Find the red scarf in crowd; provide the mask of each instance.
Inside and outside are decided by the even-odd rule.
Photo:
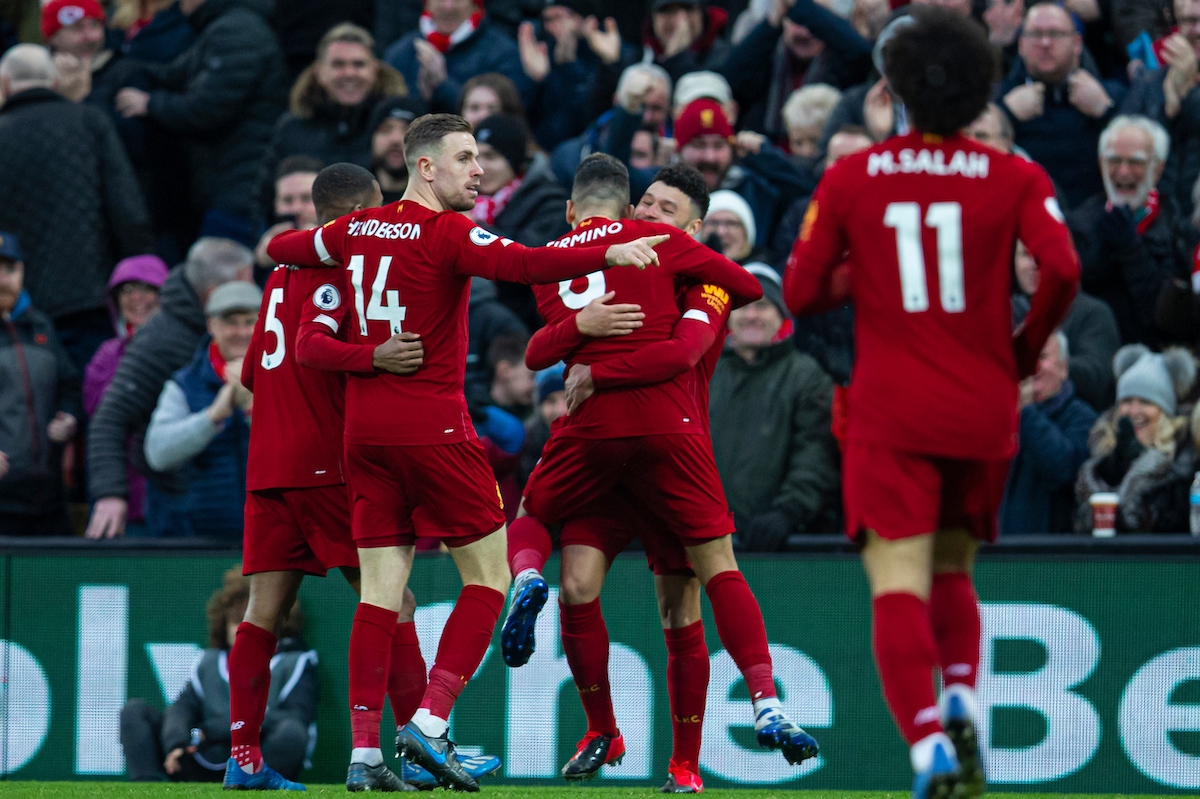
[[[219,349],[215,341],[210,343],[208,354],[209,359],[212,366],[219,379],[223,382],[226,380],[225,374],[226,372],[226,361],[221,355]]]
[[[420,31],[423,37],[438,50],[443,53],[465,40],[475,33],[484,17],[484,12],[481,8],[476,11],[452,33],[448,35],[438,31],[434,22],[428,11],[423,12],[419,20]],[[482,4],[477,0],[477,6]]]
[[[503,211],[507,203],[522,183],[522,178],[518,177],[491,196],[478,195],[474,209],[470,213],[476,223],[483,225],[493,225],[497,216]]]

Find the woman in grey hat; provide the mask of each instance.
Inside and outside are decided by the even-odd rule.
[[[1083,465],[1076,484],[1076,498],[1080,504],[1076,517],[1076,531],[1085,533],[1092,528],[1090,497],[1096,493],[1116,493],[1120,496],[1116,528],[1123,532],[1180,532],[1183,524],[1179,520],[1187,508],[1172,513],[1160,500],[1152,501],[1171,481],[1177,457],[1188,450],[1188,416],[1180,413],[1179,404],[1196,380],[1196,361],[1183,348],[1172,348],[1160,354],[1152,352],[1142,344],[1122,346],[1114,358],[1114,369],[1117,379],[1117,404],[1102,415],[1093,428],[1089,440],[1090,457]]]

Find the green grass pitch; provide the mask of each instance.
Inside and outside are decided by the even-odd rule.
[[[43,799],[120,799],[140,797],[183,797],[224,795],[219,784],[141,784],[94,782],[36,782],[0,781],[0,796]],[[485,783],[480,796],[501,799],[615,799],[658,796],[657,787],[610,787],[601,785],[534,787],[510,786],[489,786]],[[705,791],[705,796],[723,799],[906,799],[908,792],[888,792],[726,789]],[[988,793],[986,799],[1093,799],[1100,796],[1106,799],[1168,799],[1165,795],[1141,796],[1110,794]],[[345,786],[339,785],[308,785],[308,795],[346,796]]]

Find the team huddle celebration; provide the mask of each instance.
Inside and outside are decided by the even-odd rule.
[[[347,582],[358,604],[337,623],[349,643],[333,702],[349,720],[349,740],[338,740],[347,791],[486,790],[506,772],[471,736],[506,717],[460,701],[494,648],[512,685],[548,651],[562,652],[586,727],[557,773],[570,784],[619,773],[639,734],[617,722],[630,702],[600,600],[616,560],[644,557],[662,631],[671,748],[660,793],[704,793],[705,718],[718,648],[732,661],[746,738],[791,777],[840,755],[780,678],[773,631],[805,623],[803,614],[765,613],[738,560],[823,534],[862,564],[873,674],[854,679],[890,712],[889,746],[909,754],[912,799],[974,799],[988,787],[990,707],[976,681],[994,666],[974,574],[979,547],[1014,535],[1200,532],[1200,411],[1192,415],[1200,312],[1200,181],[1200,0],[987,0],[628,0],[401,0],[345,3],[254,0],[51,0],[34,11],[43,43],[31,43],[21,19],[0,19],[0,186],[0,315],[0,533],[111,548],[173,538],[240,548],[241,564],[209,602],[210,643],[169,692],[168,650],[150,651],[168,709],[120,696],[119,741],[130,780],[220,782],[225,790],[299,791],[315,745],[316,654],[300,641],[305,576]],[[461,581],[433,649],[421,625],[421,570],[452,562]]]

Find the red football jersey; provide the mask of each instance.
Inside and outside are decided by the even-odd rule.
[[[761,287],[756,278],[736,264],[673,227],[664,224],[628,219],[616,221],[592,217],[549,246],[567,248],[600,241],[611,244],[659,234],[670,234],[672,239],[657,247],[661,267],[644,270],[609,269],[556,285],[534,287],[541,315],[551,325],[571,317],[592,300],[610,291],[615,292],[614,303],[638,303],[645,315],[643,326],[627,336],[585,339],[570,357],[569,363],[591,364],[629,354],[650,343],[668,340],[681,315],[676,298],[676,277],[713,285],[725,304],[737,306],[761,297]],[[706,409],[697,403],[694,380],[687,372],[663,383],[598,392],[562,421],[555,435],[588,438],[607,438],[704,432]]]
[[[346,399],[346,443],[380,445],[425,445],[462,442],[476,438],[463,393],[468,340],[467,314],[471,276],[527,283],[575,276],[604,267],[606,247],[588,247],[578,251],[531,249],[491,234],[456,212],[435,212],[416,202],[402,201],[381,207],[361,210],[312,231],[283,233],[267,248],[273,259],[308,265],[344,266],[347,275],[352,329],[358,343],[376,346],[402,330],[421,334],[425,349],[424,364],[416,374],[402,377],[384,373],[348,376]]]
[[[856,357],[849,395],[849,438],[913,452],[954,458],[997,459],[1009,457],[1016,451],[1018,356],[1027,364],[1068,310],[1078,278],[1078,262],[1049,179],[1041,166],[956,135],[944,138],[917,132],[893,138],[838,162],[826,172],[809,206],[785,276],[785,297],[794,312],[819,305],[835,267],[847,253],[850,264],[850,292],[855,308]],[[1041,266],[1041,284],[1015,354],[1010,301],[1014,247],[1019,238]]]
[[[243,366],[242,382],[255,394],[247,470],[247,490],[334,485],[343,483],[343,449],[345,375],[302,367],[296,360],[294,344],[300,324],[312,317],[313,307],[333,312],[346,302],[345,282],[342,274],[331,270],[295,269],[281,266],[272,271],[265,285],[261,310]]]

